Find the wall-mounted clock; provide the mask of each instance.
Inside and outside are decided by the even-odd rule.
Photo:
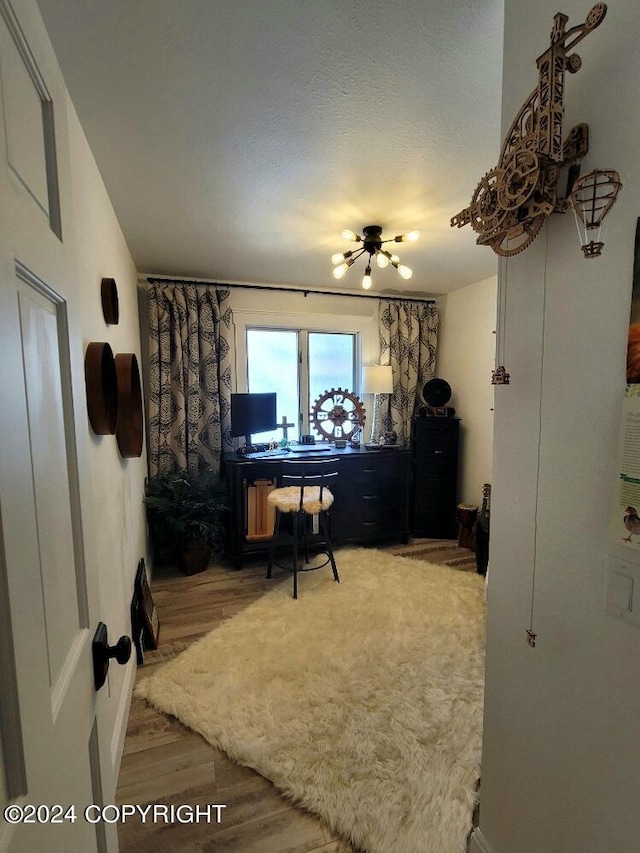
[[[357,396],[352,392],[339,388],[326,391],[314,402],[311,413],[311,421],[314,428],[322,438],[331,440],[340,439],[352,439],[365,424],[365,408]]]
[[[565,72],[576,73],[582,65],[580,56],[568,52],[602,22],[607,10],[606,3],[598,3],[590,11],[584,23],[567,29],[568,15],[556,13],[550,37],[550,46],[537,60],[538,84],[519,111],[504,140],[498,165],[480,180],[467,207],[451,219],[451,226],[463,227],[468,224],[478,233],[477,244],[490,246],[498,255],[508,257],[521,252],[528,247],[538,234],[547,216],[554,212],[565,212],[572,187],[579,174],[580,166],[574,165],[569,169],[565,197],[558,197],[558,186],[561,167],[584,156],[588,150],[588,125],[580,124],[573,127],[563,142],[563,125]]]

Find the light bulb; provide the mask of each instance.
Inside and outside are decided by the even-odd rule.
[[[416,241],[419,237],[419,231],[414,230],[405,234],[395,236],[394,239],[395,242],[399,242]]]
[[[351,230],[346,229],[343,230],[341,235],[343,239],[356,242],[360,242],[361,237]]]
[[[382,251],[378,251],[376,255],[377,264],[380,269],[384,269],[388,266],[389,260],[386,254]]]
[[[332,264],[339,264],[344,261],[348,259],[353,255],[353,251],[348,251],[344,253],[337,253],[331,256],[331,260]]]
[[[362,287],[366,290],[370,289],[372,285],[371,272],[371,266],[367,265],[362,281]]]
[[[342,278],[346,272],[354,263],[354,259],[349,257],[346,261],[333,269],[333,276],[337,279]]]
[[[348,269],[348,265],[345,263],[343,263],[333,269],[333,274],[334,278],[338,279],[342,278]]]
[[[404,280],[409,280],[412,276],[412,270],[406,266],[401,264],[397,268],[398,272]]]

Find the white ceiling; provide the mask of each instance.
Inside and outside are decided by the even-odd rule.
[[[467,205],[479,178],[497,163],[498,151],[504,0],[236,0],[41,0],[39,4],[75,105],[139,271],[222,281],[241,281],[360,291],[364,258],[338,283],[331,276],[330,254],[350,248],[339,235],[345,227],[360,232],[368,224],[382,225],[384,238],[413,229],[421,231],[419,243],[394,245],[402,261],[414,269],[413,279],[405,283],[392,268],[374,272],[373,291],[442,294],[496,273],[496,257],[488,247],[477,247],[472,229],[450,229],[449,218]]]

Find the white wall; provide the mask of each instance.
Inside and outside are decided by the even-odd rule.
[[[574,76],[566,75],[565,133],[578,121],[588,121],[592,138],[582,172],[595,167],[617,169],[625,186],[610,215],[605,247],[601,259],[583,260],[572,215],[553,215],[532,246],[508,262],[507,368],[511,373],[511,386],[496,387],[485,726],[480,823],[473,850],[501,853],[623,853],[638,849],[640,832],[640,631],[603,612],[605,558],[618,547],[608,541],[607,527],[612,502],[629,317],[635,227],[640,208],[639,18],[637,0],[614,0],[602,25],[578,46],[584,67]],[[504,131],[536,81],[535,58],[547,48],[556,0],[514,0],[506,5],[503,112]],[[583,22],[588,9],[582,1],[568,0],[560,6],[570,17],[569,26]],[[525,642],[532,609],[536,648]]]
[[[75,272],[70,288],[78,323],[76,333],[81,339],[81,357],[90,341],[108,341],[114,353],[134,353],[141,364],[137,292],[137,273],[91,152],[70,101],[67,111],[70,171],[71,207],[67,214],[67,231]],[[135,573],[140,557],[147,559],[146,524],[143,504],[144,482],[147,472],[145,447],[140,458],[122,459],[114,436],[95,436],[88,425],[84,397],[81,393],[76,418],[86,449],[86,489],[83,499],[85,538],[89,540],[98,573],[102,620],[107,624],[111,644],[123,634],[131,636],[130,607]],[[111,758],[117,773],[126,728],[131,690],[135,672],[135,652],[126,668],[113,663],[109,671],[109,701],[101,713],[112,731]],[[100,283],[102,276],[116,279],[119,298],[119,323],[107,326],[103,318],[100,300]]]
[[[100,620],[107,624],[111,644],[122,634],[131,634],[129,608],[138,559],[146,555],[146,530],[142,503],[146,463],[145,458],[121,460],[114,436],[95,437],[88,423],[84,378],[84,353],[90,341],[109,341],[114,352],[134,352],[141,357],[136,292],[136,271],[103,184],[63,82],[62,76],[34,0],[14,0],[13,6],[53,101],[62,227],[62,242],[48,229],[42,213],[17,179],[3,182],[0,222],[4,238],[2,245],[10,247],[0,258],[1,274],[12,282],[15,259],[23,259],[65,300],[68,313],[74,419],[78,460],[86,570],[97,575],[100,594],[99,612],[90,612],[92,631]],[[121,748],[126,725],[130,690],[135,674],[135,654],[127,666],[111,666],[108,685],[97,696],[100,719],[100,750],[105,769],[105,802],[113,802]],[[120,297],[120,323],[108,327],[102,315],[100,291],[101,277],[115,277]],[[0,140],[0,157],[5,158],[3,131]]]
[[[496,293],[497,279],[495,276],[449,293],[440,303],[440,325],[436,375],[450,383],[452,390],[451,404],[456,410],[456,417],[461,417],[460,430],[458,501],[481,506],[483,484],[492,482],[493,405],[494,389],[490,381],[495,362]]]

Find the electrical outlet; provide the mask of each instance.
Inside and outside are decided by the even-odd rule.
[[[640,565],[608,555],[605,576],[605,611],[637,626],[640,627]]]

